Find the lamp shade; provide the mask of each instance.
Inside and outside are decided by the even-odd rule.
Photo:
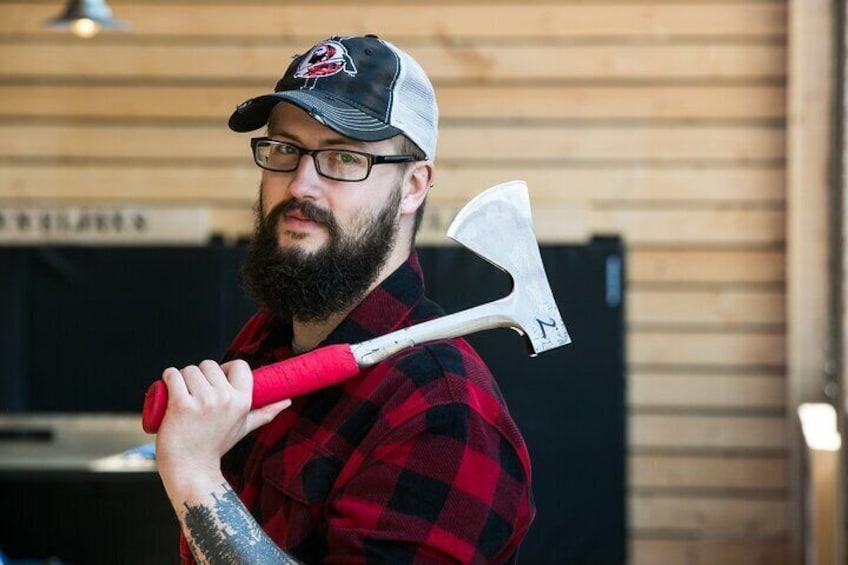
[[[104,0],[70,0],[62,15],[46,22],[47,27],[54,29],[69,29],[82,37],[91,37],[102,29],[110,29],[117,30],[127,28],[127,23],[112,18],[111,10]]]

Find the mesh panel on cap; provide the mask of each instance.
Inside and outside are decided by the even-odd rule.
[[[393,101],[389,123],[404,132],[426,155],[430,159],[434,158],[437,143],[438,111],[431,84],[425,72],[413,58],[390,43],[383,41],[401,59],[400,72],[393,91]]]

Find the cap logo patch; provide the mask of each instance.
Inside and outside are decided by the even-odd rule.
[[[357,75],[357,70],[353,61],[346,49],[339,41],[327,40],[312,48],[303,58],[294,74],[294,78],[302,78],[307,80],[307,86],[313,86],[318,79],[335,75],[342,71],[351,76]]]

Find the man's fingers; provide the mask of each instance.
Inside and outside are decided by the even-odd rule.
[[[281,401],[267,405],[261,408],[253,410],[248,414],[246,425],[248,433],[270,422],[283,410],[291,406],[291,399],[286,399]]]
[[[213,361],[205,360],[197,366],[189,365],[179,370],[171,367],[163,371],[163,379],[169,391],[169,406],[188,413],[224,413],[215,411],[223,410],[240,413],[244,417],[250,418],[250,408],[253,382],[252,371],[246,362],[239,360],[220,365]],[[282,403],[278,406],[266,407],[263,411],[245,423],[252,430],[268,421],[288,404]]]
[[[163,372],[162,378],[168,390],[169,399],[179,398],[188,395],[189,393],[184,380],[179,370],[174,367],[168,367]]]
[[[223,364],[221,367],[231,385],[240,392],[248,393],[252,393],[253,385],[253,374],[251,368],[245,361],[239,359]]]
[[[195,397],[199,397],[209,393],[210,389],[209,382],[206,377],[198,367],[194,365],[190,365],[181,369],[180,372],[182,374],[185,385],[191,395]]]
[[[204,360],[197,366],[210,384],[215,387],[219,387],[228,386],[228,380],[224,371],[220,365],[214,361],[208,360]]]

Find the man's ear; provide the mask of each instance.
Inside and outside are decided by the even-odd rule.
[[[415,214],[418,209],[423,203],[433,183],[435,169],[432,161],[422,161],[415,164],[408,176],[404,184],[404,194],[401,202],[400,211],[401,215],[410,215]]]

